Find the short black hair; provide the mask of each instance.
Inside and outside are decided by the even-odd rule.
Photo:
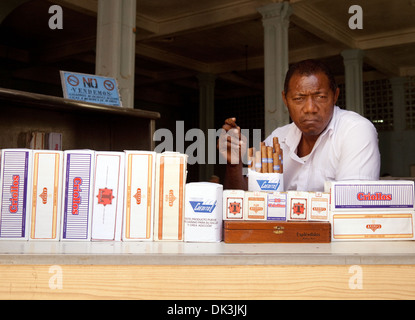
[[[296,74],[309,76],[318,73],[324,73],[328,77],[330,89],[335,93],[338,87],[333,74],[328,66],[322,62],[318,60],[312,59],[308,59],[296,63],[291,65],[288,70],[285,78],[284,85],[284,92],[286,96],[289,86],[289,82],[293,75]]]

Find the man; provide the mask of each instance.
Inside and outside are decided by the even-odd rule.
[[[265,145],[272,146],[272,137],[278,137],[283,152],[284,190],[323,191],[325,180],[379,180],[380,158],[376,129],[370,121],[354,112],[341,109],[335,105],[339,95],[339,89],[330,70],[321,62],[314,60],[305,60],[291,66],[286,75],[282,97],[293,123],[286,125],[275,130],[265,140]],[[228,118],[222,128],[227,132],[220,136],[219,146],[220,152],[227,160],[227,166],[224,187],[228,189],[247,189],[247,183],[246,178],[242,176],[242,163],[241,158],[246,151],[246,139],[241,134],[235,118]],[[240,160],[231,162],[232,154]],[[231,137],[239,137],[236,142]]]

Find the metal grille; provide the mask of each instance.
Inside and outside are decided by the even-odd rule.
[[[415,129],[415,78],[414,76],[412,77],[408,77],[406,82],[405,83],[405,115],[406,129]]]
[[[393,117],[393,102],[392,89],[390,83],[388,79],[383,79],[381,80],[376,80],[364,82],[364,106],[365,104],[364,116],[370,120],[374,124],[378,131],[388,131],[393,130],[394,126]]]

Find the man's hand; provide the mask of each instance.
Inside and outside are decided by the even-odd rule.
[[[241,134],[241,129],[236,123],[236,118],[229,118],[226,119],[222,128],[223,129],[219,137],[218,144],[218,149],[221,156],[225,158],[228,164],[233,164],[231,165],[239,164],[246,151],[247,141],[246,137]]]

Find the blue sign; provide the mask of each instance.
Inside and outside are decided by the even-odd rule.
[[[114,106],[122,106],[117,84],[116,80],[112,78],[100,76],[62,71],[60,71],[61,78],[64,95],[64,98],[85,102],[89,102]]]

